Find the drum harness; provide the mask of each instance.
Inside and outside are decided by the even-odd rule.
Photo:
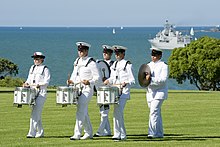
[[[41,91],[40,86],[37,86],[36,89],[37,92],[34,99],[31,99],[30,107],[31,106],[32,108],[35,104],[36,106],[36,100],[40,93],[40,89]],[[49,67],[45,66],[44,66],[42,71],[41,74],[42,76],[43,74],[45,69]],[[32,69],[31,75],[32,73],[33,75],[34,68],[35,70],[36,65],[34,65]],[[36,80],[35,82],[35,78],[33,81],[33,84],[35,84]]]
[[[80,89],[78,95],[79,96],[81,96],[83,88],[85,87],[81,85],[81,81],[80,83],[74,84],[75,87],[76,85],[80,84]],[[87,67],[89,63],[93,62],[92,61],[96,62],[94,58],[90,58],[86,64],[85,67]],[[78,66],[78,64],[80,57],[78,57],[76,62],[75,66]],[[79,76],[79,72],[77,70],[77,76]]]
[[[125,65],[123,69],[125,72],[127,65],[127,64],[131,64],[131,62],[130,61],[126,61]],[[116,71],[116,69],[118,61],[115,61],[115,68],[114,66],[113,70]],[[123,88],[120,83],[120,94],[121,96]],[[116,81],[119,80],[119,83],[120,81],[118,75],[116,75]]]

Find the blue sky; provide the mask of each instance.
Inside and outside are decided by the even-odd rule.
[[[211,26],[220,25],[220,0],[156,0],[0,0],[0,26],[65,26],[69,27],[74,26],[162,26],[166,19],[178,26]]]

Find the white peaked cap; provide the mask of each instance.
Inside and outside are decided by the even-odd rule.
[[[92,46],[88,43],[84,42],[76,42],[77,47],[78,46],[83,45],[81,46],[85,46],[89,48]]]
[[[154,50],[163,52],[163,50],[153,46],[149,49],[152,50]]]
[[[115,49],[127,50],[127,48],[123,46],[117,45],[113,45],[112,48]]]
[[[103,50],[104,49],[108,49],[113,51],[113,48],[111,46],[107,45],[102,45]]]
[[[32,58],[36,57],[40,57],[45,58],[45,55],[41,52],[36,52],[31,56]]]

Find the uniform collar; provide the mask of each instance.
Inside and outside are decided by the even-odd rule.
[[[35,66],[39,66],[37,67],[42,66],[42,64],[42,63],[38,65]]]
[[[83,57],[80,58],[83,60],[85,60],[89,57],[87,56]]]
[[[156,64],[157,63],[161,62],[161,59],[155,62],[152,62]]]
[[[111,61],[111,59],[109,60],[103,60],[106,61],[107,63]]]

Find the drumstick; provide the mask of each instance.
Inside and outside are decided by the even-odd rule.
[[[69,84],[70,77],[70,73],[68,73],[68,82],[67,87],[69,87],[70,83]]]

